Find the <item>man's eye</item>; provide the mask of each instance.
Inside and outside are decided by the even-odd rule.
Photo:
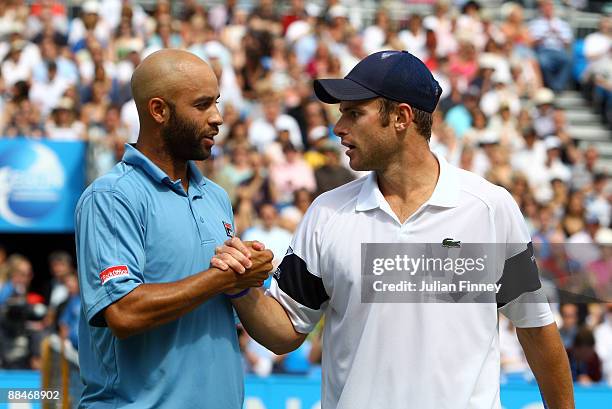
[[[351,118],[357,118],[359,117],[359,113],[355,111],[350,111],[349,114]]]

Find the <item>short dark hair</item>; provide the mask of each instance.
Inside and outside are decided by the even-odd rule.
[[[67,264],[72,265],[73,261],[73,259],[71,255],[67,252],[65,251],[57,250],[50,253],[50,254],[48,258],[49,263],[54,262],[63,262]]]
[[[573,344],[573,348],[582,347],[594,347],[595,343],[594,336],[591,330],[586,327],[582,327],[575,336]]]
[[[421,135],[428,141],[431,139],[431,131],[433,119],[432,114],[413,107],[412,108],[414,116],[414,122],[417,128],[417,132]],[[379,110],[381,125],[384,127],[388,126],[390,122],[390,116],[398,107],[400,103],[383,97],[379,98]]]

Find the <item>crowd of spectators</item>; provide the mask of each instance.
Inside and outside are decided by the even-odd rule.
[[[599,153],[594,145],[581,148],[571,134],[564,110],[555,105],[556,96],[570,86],[586,90],[605,119],[612,109],[612,19],[602,15],[598,30],[581,41],[587,62],[579,77],[571,80],[574,32],[551,0],[541,0],[532,20],[525,21],[523,7],[517,3],[502,4],[497,21],[474,0],[461,3],[438,0],[425,14],[409,13],[400,19],[381,7],[372,17],[364,14],[355,1],[350,7],[339,0],[315,3],[294,0],[280,5],[271,0],[260,0],[248,7],[231,0],[209,7],[192,0],[177,3],[161,0],[150,11],[129,0],[88,0],[70,9],[62,1],[0,1],[0,134],[4,138],[25,138],[88,142],[86,173],[89,181],[108,171],[122,156],[125,143],[135,143],[140,128],[130,89],[130,75],[144,57],[164,47],[186,48],[210,63],[220,83],[219,105],[224,121],[210,159],[200,164],[204,173],[227,190],[235,210],[236,234],[246,239],[259,239],[274,251],[278,263],[297,224],[315,196],[363,175],[351,170],[332,127],[339,115],[337,107],[322,104],[313,96],[312,79],[345,76],[362,57],[382,49],[406,49],[424,61],[444,89],[433,118],[431,149],[453,164],[476,173],[510,191],[524,215],[533,237],[544,282],[556,311],[576,381],[589,384],[604,379],[612,385],[612,306],[598,301],[612,301],[612,208],[607,173],[598,164]],[[72,258],[63,252],[49,256],[51,281],[46,295],[28,291],[34,273],[27,258],[0,251],[0,365],[7,368],[41,367],[37,346],[42,335],[56,331],[77,346],[78,290]],[[275,372],[310,373],[320,360],[320,330],[297,352],[280,358],[259,346],[239,329],[246,370],[262,375]],[[526,362],[509,322],[501,321],[502,367],[506,374],[526,373]]]

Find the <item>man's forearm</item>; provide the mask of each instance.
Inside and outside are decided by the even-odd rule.
[[[283,307],[274,298],[266,296],[262,290],[253,288],[248,294],[242,297],[231,300],[244,327],[252,338],[276,354],[281,355],[292,351],[301,345],[307,335],[295,331],[292,323]]]
[[[544,327],[526,328],[517,328],[517,336],[522,346],[529,364],[537,380],[543,396],[549,409],[574,409],[573,387],[572,378],[567,355],[558,332],[556,325],[553,323]]]
[[[142,284],[118,301],[112,304],[105,310],[104,315],[108,325],[118,338],[124,338],[175,320],[189,312],[210,298],[232,288],[231,272],[225,272],[215,268],[214,267],[179,281],[168,283],[162,283]]]

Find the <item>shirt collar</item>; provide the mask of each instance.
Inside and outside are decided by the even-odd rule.
[[[459,180],[456,169],[452,166],[440,155],[433,153],[438,161],[440,169],[439,177],[435,188],[432,195],[426,203],[427,205],[452,208],[457,206],[459,194]],[[381,207],[382,204],[386,202],[382,193],[379,189],[375,172],[370,172],[362,186],[357,198],[356,211],[366,211]]]
[[[130,144],[125,144],[125,152],[122,159],[124,162],[142,169],[146,173],[155,181],[161,184],[166,184],[172,187],[174,187],[181,184],[181,180],[172,181],[170,177],[146,156],[132,145]],[[189,161],[188,164],[189,173],[192,180],[200,187],[205,185],[205,179],[193,161]]]

